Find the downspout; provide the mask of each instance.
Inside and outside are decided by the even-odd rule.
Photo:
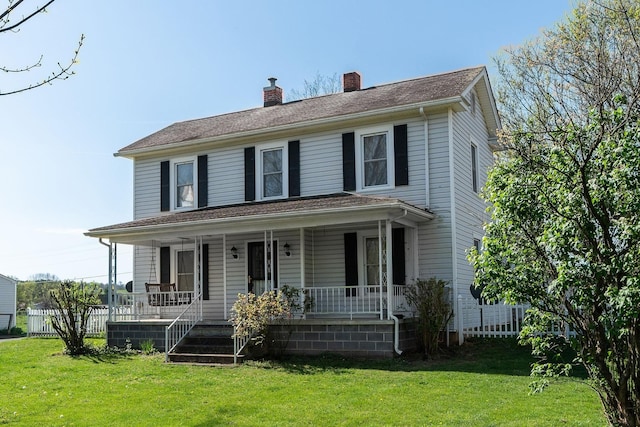
[[[109,248],[109,257],[108,280],[108,287],[107,291],[108,305],[108,321],[110,322],[112,319],[112,247],[110,243],[108,244],[103,242],[102,238],[99,238],[99,243]]]
[[[396,354],[400,355],[404,352],[399,348],[399,320],[393,313],[393,309],[391,308],[391,304],[389,304],[388,311],[388,318],[394,321],[394,350]],[[393,296],[393,273],[391,276],[391,285],[389,285],[389,279],[388,282],[388,294]],[[391,223],[396,221],[399,219],[406,217],[408,213],[407,209],[404,209],[404,213],[398,217],[394,218],[389,221]],[[388,298],[389,300],[392,298]]]

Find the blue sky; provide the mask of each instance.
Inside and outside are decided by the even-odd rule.
[[[18,33],[0,34],[0,66],[24,66],[44,54],[43,67],[24,74],[32,80],[42,79],[57,63],[69,60],[82,33],[87,36],[72,78],[22,94],[0,97],[0,273],[26,279],[37,273],[52,273],[63,279],[107,280],[107,248],[82,234],[87,229],[132,220],[132,161],[112,156],[118,149],[172,123],[260,106],[268,77],[274,76],[285,92],[303,87],[304,79],[359,70],[363,87],[478,65],[487,65],[495,85],[492,59],[503,47],[522,44],[564,17],[571,9],[571,0],[350,1],[244,1],[188,0],[177,2],[155,0],[58,0],[43,14],[23,25]],[[132,247],[119,245],[118,282],[131,280]],[[3,72],[0,76],[0,90],[5,92],[22,81]]]

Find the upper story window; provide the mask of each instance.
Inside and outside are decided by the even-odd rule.
[[[477,146],[471,142],[471,170],[472,186],[472,190],[477,194],[479,189],[478,180],[478,165]]]
[[[356,154],[357,166],[360,170],[357,176],[357,189],[363,189],[376,188],[393,186],[393,173],[394,165],[392,132],[386,128],[379,128],[357,133],[357,145]]]
[[[195,195],[194,188],[195,184],[194,175],[194,161],[186,161],[188,162],[176,163],[174,164],[175,172],[175,185],[174,198],[175,202],[174,207],[177,209],[195,207]]]
[[[278,142],[262,144],[257,146],[245,147],[244,152],[244,167],[245,201],[277,199],[287,197],[300,196],[300,140],[293,140],[286,142]]]
[[[193,157],[188,157],[162,161],[160,163],[160,210],[164,212],[168,211],[207,207],[208,203],[208,154]]]
[[[283,195],[283,177],[284,173],[283,168],[283,148],[275,148],[261,151],[262,181],[262,192],[263,198],[279,197]]]
[[[358,191],[388,189],[409,184],[408,141],[408,129],[406,124],[390,126],[380,126],[342,134],[343,191]]]
[[[260,200],[285,197],[288,193],[288,170],[285,166],[288,161],[287,145],[271,144],[266,144],[257,147],[258,159],[256,163],[256,189],[258,189],[257,198]]]
[[[363,171],[364,179],[364,187],[384,185],[388,185],[387,164],[387,133],[381,133],[379,134],[363,136],[363,159],[364,167]]]

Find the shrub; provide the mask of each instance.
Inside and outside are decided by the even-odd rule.
[[[424,352],[426,356],[433,356],[437,353],[440,333],[445,327],[453,315],[449,295],[449,288],[446,287],[447,282],[433,278],[426,280],[418,280],[405,288],[405,295],[407,302],[418,317],[418,330],[419,338],[424,347]]]
[[[262,345],[265,340],[269,323],[282,319],[286,319],[292,316],[291,306],[282,292],[269,291],[257,296],[253,293],[243,294],[238,294],[238,298],[233,306],[230,321],[236,330],[234,336],[242,337],[251,336],[251,339],[255,344]]]
[[[85,354],[88,350],[85,345],[84,340],[87,330],[87,325],[90,313],[94,305],[99,304],[99,288],[94,284],[77,283],[69,281],[65,281],[59,285],[56,289],[51,290],[51,297],[55,307],[59,312],[59,316],[51,316],[50,319],[52,326],[56,332],[65,343],[66,352],[71,355]]]

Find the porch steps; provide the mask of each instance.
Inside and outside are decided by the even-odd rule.
[[[188,334],[169,355],[169,361],[173,363],[186,363],[212,365],[218,365],[222,364],[226,365],[233,364],[234,358],[234,343],[232,338],[233,330],[232,325],[221,323],[202,323],[195,326]]]

